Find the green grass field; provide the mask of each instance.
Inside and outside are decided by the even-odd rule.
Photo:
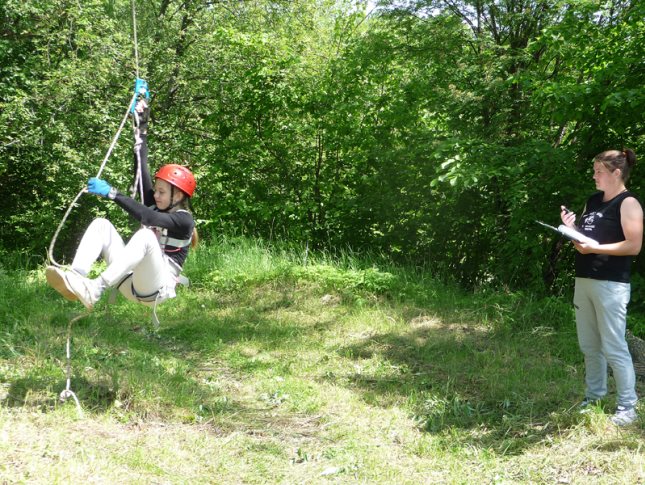
[[[617,483],[645,483],[643,443],[645,419],[626,429],[617,429],[608,421],[614,406],[613,397],[586,415],[573,409],[583,393],[583,370],[569,302],[501,292],[464,293],[423,273],[348,254],[337,257],[302,255],[246,240],[228,240],[195,252],[186,269],[194,284],[160,307],[161,329],[154,331],[148,308],[119,300],[110,306],[105,297],[92,314],[78,320],[72,327],[72,389],[79,398],[81,413],[71,399],[60,403],[59,396],[66,386],[66,343],[69,320],[85,311],[80,304],[66,301],[45,285],[44,271],[0,271],[0,483]]]

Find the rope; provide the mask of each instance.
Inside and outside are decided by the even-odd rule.
[[[135,68],[136,78],[139,79],[139,66],[138,49],[137,32],[136,13],[135,4],[135,0],[131,0],[132,10],[133,34],[134,51],[135,59]]]
[[[141,202],[144,203],[144,196],[142,180],[141,155],[141,147],[142,141],[140,131],[136,126],[134,127],[135,133],[135,139],[134,152],[136,157],[137,167],[134,184],[132,188],[131,195],[132,198],[135,198],[137,192],[137,186],[139,189],[139,194]],[[134,115],[137,116],[136,110]]]
[[[135,92],[128,106],[121,122],[104,157],[95,178],[100,178],[103,171],[122,132],[130,112],[136,101],[138,93]],[[70,205],[55,232],[49,247],[48,254],[48,259],[54,266],[63,267],[54,259],[53,250],[60,232],[66,221],[72,209],[80,197],[87,190],[83,188],[74,199]],[[132,0],[133,39],[135,58],[135,69],[138,80],[139,74],[138,45],[136,27],[136,17],[135,0]],[[137,180],[135,182],[135,187],[139,180],[141,168],[140,165],[140,159],[138,158]],[[143,202],[143,191],[141,187],[141,199]]]
[[[84,187],[76,196],[68,208],[65,214],[56,230],[49,247],[48,252],[48,259],[50,263],[57,267],[61,267],[63,266],[54,259],[53,252],[54,247],[59,234],[64,224],[72,209],[80,197],[86,190]]]
[[[98,179],[100,176],[118,140],[127,120],[131,108],[136,99],[136,93],[135,93],[125,113],[117,131],[107,152],[96,176]]]
[[[135,0],[131,0],[132,12],[133,40],[135,63],[135,73],[136,79],[139,79],[139,61],[138,50],[137,27],[135,3]],[[140,185],[140,193],[142,203],[143,201],[143,189],[141,181],[141,164],[140,160],[139,149],[135,146],[135,151],[137,158],[137,168],[134,185],[132,191],[132,198],[134,198],[136,193],[136,188]],[[136,100],[137,93],[135,93],[129,109],[134,109],[134,104]],[[133,115],[137,116],[136,111]]]
[[[50,244],[48,251],[48,259],[54,266],[61,267],[63,266],[57,262],[54,257],[53,252],[59,234],[73,208],[82,194],[88,190],[84,187],[76,196],[68,208],[57,228]],[[128,116],[130,107],[132,104],[131,102],[123,119],[114,137],[110,146],[98,171],[96,177],[99,178],[108,161],[122,131]]]
[[[59,234],[74,206],[83,193],[87,192],[85,186],[76,196],[68,208],[55,232],[49,247],[48,256],[49,261],[54,265],[61,268],[63,266],[54,260],[53,251]],[[96,178],[99,178],[109,159],[127,120],[132,103],[136,100],[136,93],[128,107],[124,117],[115,135],[109,148],[97,173]]]
[[[85,313],[71,319],[68,325],[66,348],[66,389],[61,392],[59,398],[61,402],[65,402],[68,398],[72,397],[74,399],[79,417],[83,418],[83,412],[79,401],[75,393],[71,389],[71,331],[73,323],[82,318],[89,315],[89,313]]]
[[[66,387],[60,394],[59,398],[62,403],[71,397],[74,399],[79,417],[83,418],[83,412],[79,401],[76,395],[71,389],[71,379],[72,375],[71,364],[71,334],[73,323],[82,318],[91,314],[88,312],[71,319],[68,325],[66,347]],[[133,108],[139,93],[135,92],[128,106],[121,122],[114,136],[97,173],[96,178],[100,177],[108,161],[125,125],[130,112]],[[53,254],[55,245],[60,232],[73,208],[83,193],[87,192],[87,188],[83,187],[76,196],[69,206],[57,228],[48,249],[48,259],[51,264],[57,267],[63,267],[54,258]],[[133,41],[134,45],[135,65],[136,78],[139,79],[139,69],[138,46],[136,26],[136,17],[135,0],[132,0]],[[138,180],[141,175],[141,164],[139,155],[137,154],[138,165],[137,176]],[[141,187],[141,198],[143,202],[143,190]]]
[[[139,60],[138,51],[137,28],[135,0],[131,0],[132,12],[133,36],[135,63],[135,74],[137,79],[139,79]],[[136,188],[140,187],[140,199],[143,204],[144,199],[143,188],[141,180],[141,164],[139,148],[135,146],[135,151],[137,158],[137,169],[134,184],[131,195],[134,199],[136,192]],[[130,106],[131,109],[135,101],[137,93],[135,91],[135,96]],[[136,111],[133,115],[137,116]]]

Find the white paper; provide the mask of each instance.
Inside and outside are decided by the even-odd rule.
[[[566,237],[575,241],[592,245],[598,244],[598,242],[594,240],[574,229],[564,225],[560,225],[557,229],[562,234]]]

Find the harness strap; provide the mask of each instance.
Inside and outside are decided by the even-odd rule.
[[[133,273],[128,273],[113,287],[110,296],[110,304],[114,303],[118,289],[130,278],[130,289],[132,294],[139,302],[146,303],[154,302],[152,309],[152,323],[156,331],[158,331],[160,327],[160,322],[157,313],[157,307],[159,303],[159,299],[161,292],[161,288],[158,290],[148,295],[142,295],[137,292],[131,279]],[[175,278],[178,284],[189,286],[189,279],[183,275],[179,273]],[[166,258],[167,263],[176,267],[179,266],[171,259],[167,257]]]
[[[191,244],[192,240],[192,233],[189,238],[185,239],[179,239],[168,236],[168,228],[165,228],[157,226],[143,226],[150,228],[156,233],[158,237],[159,243],[163,252],[167,252],[166,247],[168,245],[181,249],[187,247]],[[188,211],[181,209],[176,212],[188,212]],[[155,208],[154,204],[153,206],[148,206],[151,208]]]
[[[152,293],[148,295],[142,295],[137,292],[134,286],[133,282],[131,282],[131,288],[132,294],[136,297],[138,301],[143,302],[151,302],[156,300],[158,296],[160,291],[159,289]]]
[[[157,315],[157,308],[159,301],[160,289],[148,295],[142,295],[137,292],[132,281],[131,286],[131,290],[132,294],[136,297],[139,302],[148,303],[154,302],[152,313],[152,322],[156,332],[160,327],[160,323],[159,319]]]
[[[190,245],[193,237],[186,239],[178,239],[168,236],[168,232],[167,228],[163,228],[161,232],[159,240],[160,244],[164,250],[167,245],[173,246],[178,248],[182,248],[186,247]]]

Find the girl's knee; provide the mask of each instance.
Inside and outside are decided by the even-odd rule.
[[[88,229],[92,229],[93,231],[102,230],[108,229],[108,230],[114,227],[112,223],[107,219],[102,217],[98,217],[94,219],[93,219],[89,226],[88,225]]]
[[[90,222],[90,227],[95,226],[111,225],[111,224],[106,218],[100,217],[96,217],[98,218],[93,219],[91,223]]]
[[[146,228],[141,228],[134,233],[127,245],[127,247],[134,248],[138,248],[146,254],[156,254],[157,251],[161,252],[156,233],[152,229]]]
[[[134,233],[131,239],[141,240],[146,241],[152,241],[156,242],[157,238],[156,234],[153,229],[147,228],[141,228]]]

